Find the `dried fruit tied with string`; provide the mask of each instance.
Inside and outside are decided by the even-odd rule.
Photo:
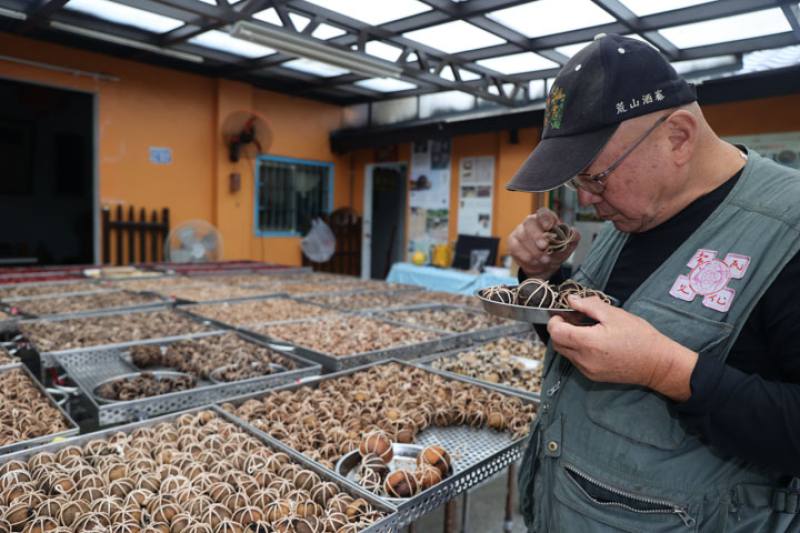
[[[549,254],[559,253],[567,249],[577,238],[577,234],[573,228],[563,223],[559,223],[552,228],[546,235],[550,243],[546,251]]]

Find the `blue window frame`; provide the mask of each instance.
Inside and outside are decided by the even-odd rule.
[[[332,210],[333,200],[333,163],[264,155],[256,159],[255,214],[255,231],[258,236],[296,236],[305,234],[310,228],[313,219]]]

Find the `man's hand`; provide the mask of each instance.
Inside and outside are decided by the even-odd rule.
[[[559,221],[558,217],[550,210],[546,208],[540,208],[535,214],[527,216],[522,223],[515,228],[509,236],[508,249],[511,255],[529,277],[548,279],[557,272],[563,262],[569,257],[576,247],[580,239],[580,235],[576,232],[576,237],[573,243],[566,249],[558,253],[550,254],[546,252],[549,245],[548,233]]]
[[[567,358],[591,381],[639,385],[649,388],[679,402],[688,400],[691,395],[690,379],[699,355],[659,332],[645,320],[628,312],[605,303],[596,297],[583,299],[572,296],[569,301],[573,308],[596,320],[597,324],[590,326],[574,326],[557,315],[548,321],[548,329],[555,349]]]

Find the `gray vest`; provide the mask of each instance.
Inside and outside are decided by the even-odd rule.
[[[722,457],[692,434],[688,434],[664,397],[642,387],[591,382],[550,347],[545,360],[541,407],[520,472],[521,509],[531,531],[577,533],[603,531],[652,532],[718,531],[800,531],[800,492],[781,475],[734,458]],[[800,175],[752,152],[737,185],[706,221],[629,298],[623,308],[649,321],[662,333],[703,356],[724,361],[754,306],[787,262],[800,251]],[[591,252],[575,276],[580,282],[603,290],[627,236],[610,226],[595,241]]]

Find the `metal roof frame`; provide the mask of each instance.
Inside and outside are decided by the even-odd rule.
[[[471,0],[464,2],[445,0],[422,0],[432,10],[377,26],[370,25],[304,0],[243,0],[237,3],[220,0],[214,6],[197,0],[113,0],[117,2],[184,21],[183,26],[160,35],[111,22],[63,8],[69,0],[0,0],[0,8],[24,12],[28,19],[23,21],[1,19],[0,29],[133,59],[209,75],[245,81],[261,87],[343,105],[371,102],[457,90],[507,108],[523,108],[531,104],[528,89],[529,82],[555,77],[557,68],[507,75],[479,66],[476,61],[521,52],[534,52],[562,66],[569,59],[554,48],[590,40],[598,33],[637,33],[674,61],[704,58],[800,44],[800,11],[797,0],[724,0],[638,17],[619,0],[591,0],[616,20],[610,23],[531,39],[487,17],[493,11],[524,4],[531,0]],[[401,78],[417,85],[416,89],[387,93],[377,93],[352,84],[364,77],[353,74],[323,78],[282,67],[283,63],[297,57],[279,53],[256,59],[248,59],[189,43],[188,39],[210,30],[223,30],[241,19],[266,24],[251,18],[253,14],[274,7],[283,24],[283,30],[320,42],[310,35],[322,22],[342,28],[347,34],[325,41],[328,45],[346,50],[363,51],[368,40],[379,40],[400,48],[402,53],[398,61],[403,70]],[[658,33],[660,29],[776,7],[781,8],[791,27],[791,31],[760,37],[680,50]],[[505,40],[504,44],[453,54],[447,54],[405,38],[401,34],[454,20],[466,21]],[[68,35],[49,25],[53,21],[114,35],[156,47],[204,57],[202,64],[192,64],[146,51],[76,35]],[[311,19],[303,31],[297,31],[288,14],[298,13]],[[480,77],[467,82],[459,77],[459,69],[471,71]],[[446,66],[453,67],[454,82],[439,75]]]

